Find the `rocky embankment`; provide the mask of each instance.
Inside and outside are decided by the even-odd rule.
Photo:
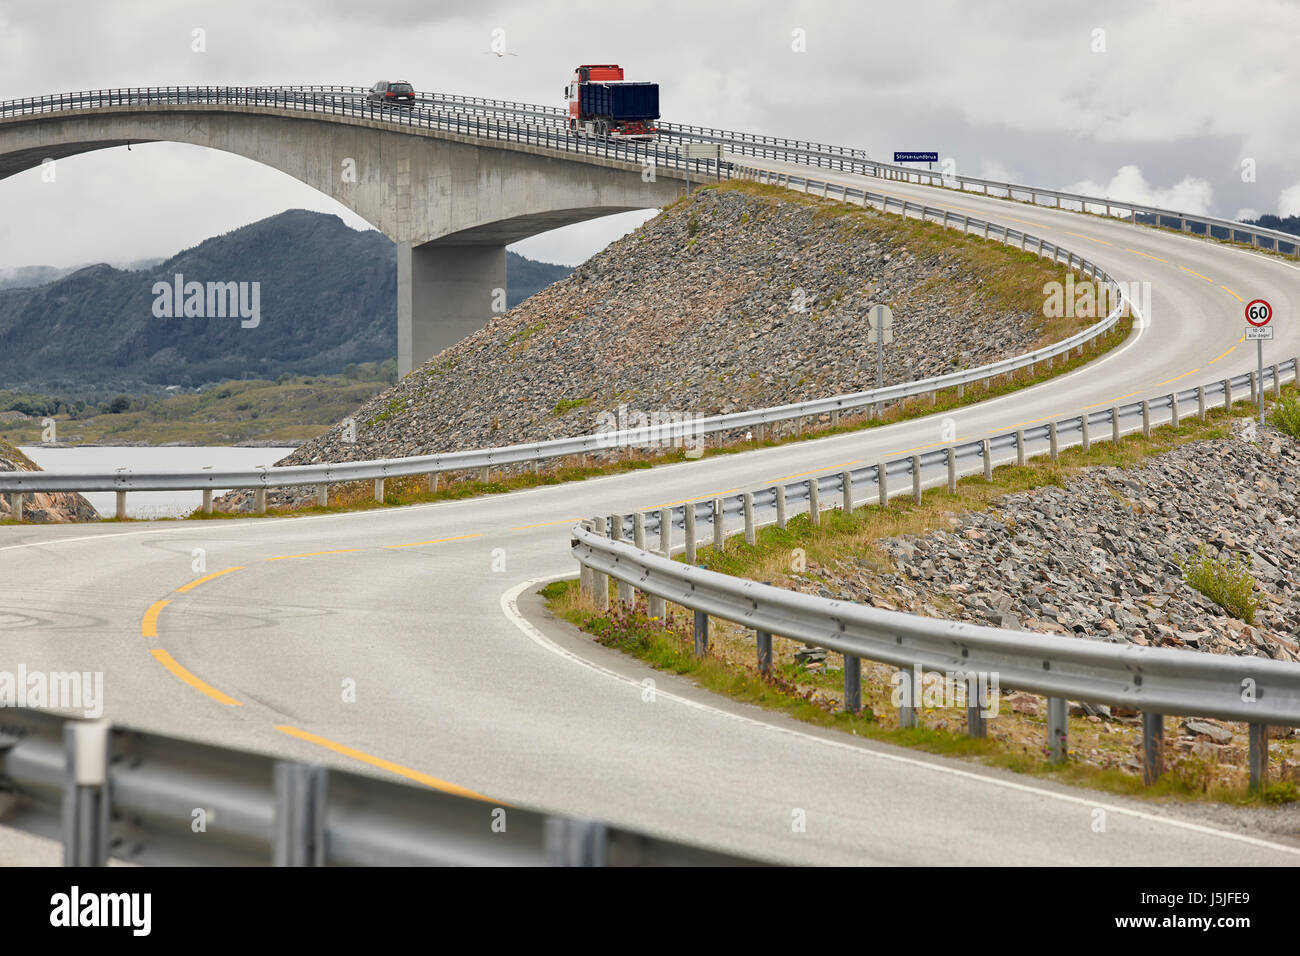
[[[354,442],[342,425],[297,449],[283,464],[370,459],[496,446],[593,432],[611,411],[711,415],[866,389],[876,386],[876,347],[869,343],[864,313],[872,303],[889,303],[895,316],[895,341],[885,349],[884,377],[887,384],[933,375],[1022,353],[1045,338],[1041,286],[1064,275],[1048,263],[1027,263],[999,246],[974,241],[957,243],[940,229],[793,194],[783,200],[764,188],[736,185],[698,192],[592,258],[568,277],[492,321],[357,410]],[[247,495],[231,495],[226,507],[238,507]]]
[[[1300,661],[1300,500],[1300,443],[1270,428],[1238,423],[1233,438],[1187,443],[1129,470],[1103,466],[1080,473],[1064,485],[1005,495],[987,512],[953,516],[950,529],[881,542],[895,569],[883,575],[859,561],[811,569],[819,579],[799,582],[801,590],[932,616],[1054,634],[1220,654],[1262,656],[1284,661]],[[1211,557],[1241,556],[1249,562],[1259,606],[1252,626],[1234,617],[1184,581],[1179,558],[1194,555],[1202,544]]]
[[[82,495],[75,493],[40,493],[23,496],[23,520],[38,523],[80,522],[98,520],[99,514]],[[41,470],[18,449],[0,440],[0,472],[25,471],[36,471]],[[7,520],[11,518],[8,495],[0,495],[0,520]]]

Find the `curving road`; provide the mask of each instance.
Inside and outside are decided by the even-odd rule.
[[[0,528],[0,629],[8,668],[104,671],[107,717],[149,729],[418,780],[514,803],[599,818],[672,837],[775,860],[802,863],[1089,864],[1297,864],[1300,845],[1201,825],[1187,811],[1134,803],[832,734],[730,703],[594,644],[547,618],[533,594],[537,580],[574,573],[567,528],[579,517],[640,509],[897,455],[940,442],[940,419],[932,417],[849,435],[504,496],[381,511],[290,519]],[[1276,309],[1279,337],[1265,353],[1278,359],[1300,353],[1300,332],[1289,319],[1300,305],[1300,269],[1277,259],[1094,217],[913,185],[763,163],[1020,226],[1091,257],[1121,281],[1150,281],[1153,295],[1144,325],[1125,345],[1085,368],[1036,388],[953,413],[960,439],[1204,382],[1251,368],[1255,352],[1241,343],[1243,299],[1268,297]],[[1099,806],[1107,812],[1105,832],[1093,828]],[[641,681],[653,677],[658,692],[649,701]],[[356,702],[343,702],[345,682],[354,682]],[[206,569],[195,571],[194,549],[203,549]],[[808,823],[801,833],[791,823],[801,810]]]

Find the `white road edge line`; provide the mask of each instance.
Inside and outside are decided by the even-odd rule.
[[[900,755],[891,754],[829,739],[737,714],[703,703],[685,698],[657,688],[655,695],[707,713],[815,743],[875,758],[980,782],[984,784],[1053,799],[1092,810],[1098,809],[1155,824],[1166,825],[1209,836],[1226,839],[1262,848],[1300,856],[1300,848],[1280,844],[1199,824],[1087,799]],[[540,647],[572,662],[641,690],[641,682],[581,657],[561,647],[542,634],[518,609],[518,598],[524,591],[548,582],[568,578],[570,573],[530,579],[513,586],[502,594],[500,605],[505,616],[526,636]]]

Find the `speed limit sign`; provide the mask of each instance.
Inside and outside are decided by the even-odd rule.
[[[1272,307],[1266,300],[1256,299],[1248,303],[1245,310],[1245,316],[1248,323],[1253,326],[1259,328],[1268,325],[1271,320],[1273,313]]]

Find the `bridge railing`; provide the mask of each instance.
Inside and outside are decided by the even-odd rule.
[[[845,709],[856,712],[861,706],[861,659],[900,667],[899,726],[914,726],[923,671],[939,672],[966,684],[968,732],[982,737],[988,712],[987,686],[974,679],[995,675],[997,686],[1048,697],[1047,745],[1056,762],[1066,759],[1068,699],[1121,706],[1142,711],[1146,780],[1159,777],[1163,715],[1204,716],[1249,723],[1251,785],[1258,787],[1266,776],[1268,725],[1300,726],[1300,664],[1258,658],[1220,655],[1007,630],[886,611],[846,601],[816,597],[695,567],[701,542],[725,551],[729,536],[743,533],[745,543],[756,544],[758,529],[768,524],[784,529],[792,517],[803,513],[814,526],[827,506],[847,512],[872,504],[887,509],[892,498],[905,497],[920,505],[924,489],[945,486],[954,494],[961,477],[981,474],[991,480],[994,467],[1048,454],[1054,461],[1065,448],[1120,441],[1123,435],[1198,416],[1270,388],[1279,396],[1283,381],[1298,382],[1300,356],[1264,369],[1172,392],[1165,396],[1100,409],[868,465],[643,512],[594,517],[573,529],[572,552],[579,562],[582,592],[600,611],[614,600],[631,610],[642,592],[648,618],[665,620],[668,603],[693,612],[695,652],[707,654],[710,617],[728,621],[754,632],[760,671],[771,668],[773,634],[846,655],[843,672]],[[608,579],[620,582],[612,600]],[[670,558],[681,552],[685,564]]]
[[[659,123],[660,137],[656,145],[558,134],[563,128],[563,110],[550,106],[442,93],[419,94],[424,108],[395,111],[368,104],[362,87],[298,86],[290,87],[179,87],[97,90],[0,102],[0,119],[72,109],[158,104],[219,103],[304,109],[365,116],[417,126],[452,130],[469,135],[524,142],[566,152],[583,152],[640,163],[653,156],[658,166],[683,170],[688,162],[697,181],[710,175],[708,160],[683,160],[674,146],[676,140],[719,143],[731,154],[811,166],[990,195],[1037,204],[1122,216],[1132,221],[1233,242],[1300,258],[1300,236],[1202,214],[1168,210],[1119,198],[1090,196],[1066,191],[878,162],[859,148],[684,124]],[[468,116],[523,117],[529,122],[520,130],[512,123],[495,123],[485,126],[468,122]]]
[[[377,498],[382,500],[385,479],[496,468],[624,449],[700,441],[711,435],[733,434],[801,419],[829,416],[836,425],[841,414],[865,411],[947,389],[989,381],[1082,352],[1085,346],[1113,330],[1129,306],[1124,291],[1103,269],[1085,257],[1044,239],[1006,226],[881,194],[780,173],[771,177],[775,183],[928,221],[1010,245],[1056,261],[1116,294],[1117,306],[1095,324],[1051,345],[986,365],[867,391],[721,415],[510,446],[395,459],[288,466],[239,471],[151,472],[120,470],[113,472],[0,472],[0,493],[9,493],[11,513],[21,516],[23,494],[54,491],[117,492],[116,515],[125,518],[127,491],[203,490],[205,511],[209,510],[214,489],[254,489],[258,513],[264,510],[266,489],[313,486],[325,501],[329,485],[373,479]],[[740,167],[740,175],[767,177],[766,171]]]
[[[358,774],[91,721],[76,720],[30,709],[0,708],[0,787],[9,797],[0,823],[62,842],[65,866],[105,866],[110,858],[138,865],[417,866],[608,866],[755,865],[757,861],[679,843],[600,822],[555,815]]]

